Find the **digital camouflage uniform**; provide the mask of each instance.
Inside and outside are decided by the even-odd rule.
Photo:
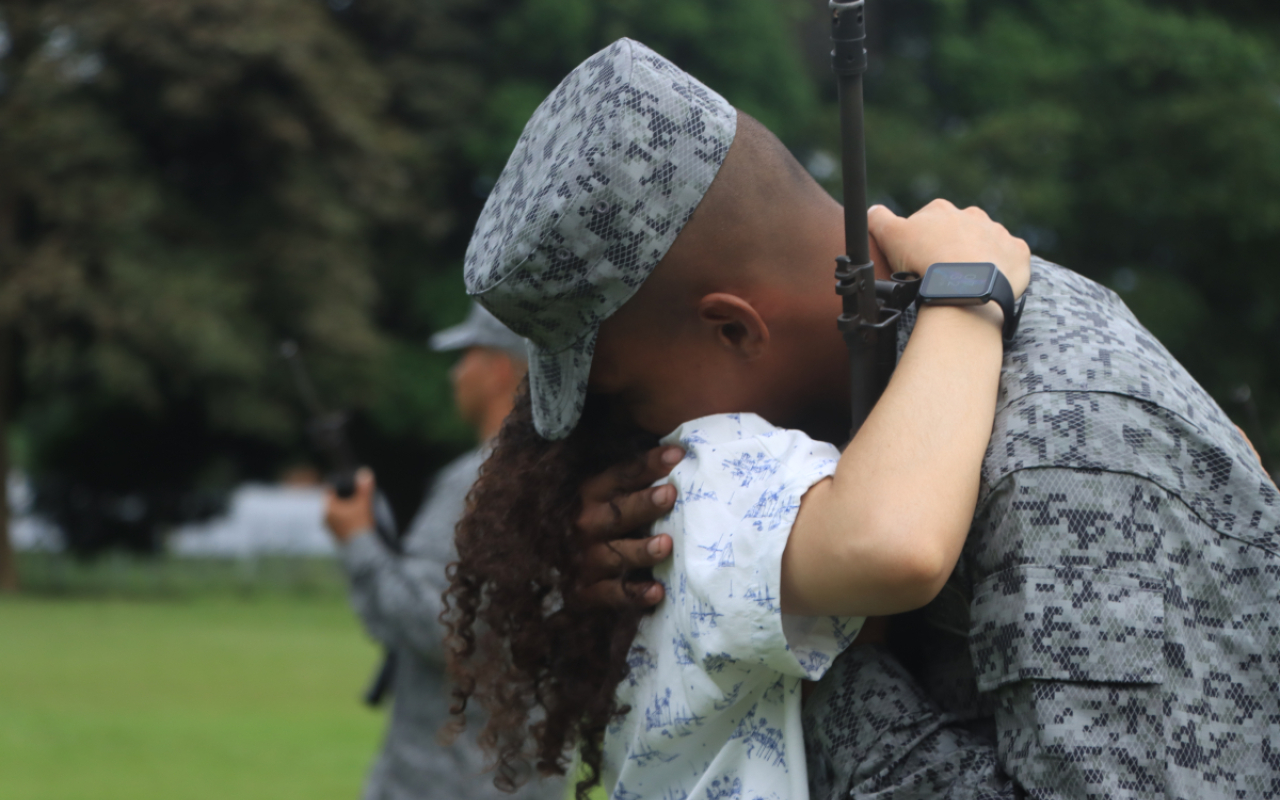
[[[1275,489],[1225,415],[1110,291],[1059,267],[1036,260],[1019,336],[1005,360],[997,419],[985,465],[974,528],[950,586],[926,609],[899,627],[911,647],[896,647],[897,661],[880,650],[859,648],[824,680],[809,704],[810,772],[816,796],[997,797],[1280,796],[1277,703],[1276,569],[1280,518]],[[598,326],[632,296],[670,247],[708,189],[736,135],[736,112],[722,97],[640,43],[622,39],[589,58],[562,81],[529,120],[477,223],[463,269],[469,293],[528,340],[534,423],[542,437],[560,440],[572,430],[581,413]]]
[[[1226,415],[1112,292],[1066,269],[1036,259],[1017,340],[1005,357],[993,434],[986,454],[974,524],[953,578],[932,605],[900,621],[895,650],[916,680],[881,648],[854,648],[819,686],[806,707],[812,797],[1280,798],[1280,506],[1275,487]]]

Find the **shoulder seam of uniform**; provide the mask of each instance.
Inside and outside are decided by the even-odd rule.
[[[1182,413],[1158,401],[1118,391],[1099,389],[1039,389],[1021,394],[1011,399],[996,409],[997,415],[1007,410],[1016,403],[1025,398],[1041,394],[1062,394],[1105,395],[1123,398],[1136,402],[1150,405],[1173,414],[1200,433],[1207,433],[1204,426],[1189,419]]]
[[[1222,536],[1271,554],[1280,558],[1280,550],[1220,529],[1189,505],[1179,493],[1150,476],[1124,470],[1099,468],[1072,467],[1057,465],[1031,465],[1012,469],[990,485],[985,497],[975,509],[975,518],[981,514],[991,501],[998,488],[1015,474],[1026,471],[1045,471],[1058,470],[1070,472],[1082,472],[1094,474],[1104,474],[1125,475],[1154,485],[1175,498],[1177,502],[1209,529]]]

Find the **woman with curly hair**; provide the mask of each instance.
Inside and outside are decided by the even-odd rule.
[[[476,699],[489,716],[479,741],[496,755],[498,786],[516,786],[533,760],[542,772],[563,772],[575,747],[585,768],[577,798],[598,782],[615,798],[804,798],[808,793],[800,723],[800,682],[819,679],[866,618],[919,608],[938,593],[956,563],[976,504],[980,465],[992,424],[1002,356],[1000,310],[992,307],[922,307],[895,375],[870,417],[842,452],[825,441],[850,396],[843,342],[833,324],[841,303],[830,289],[830,253],[841,252],[841,210],[770,133],[649,50],[624,39],[579,67],[536,112],[483,212],[468,254],[468,287],[507,324],[530,339],[530,379],[477,482],[457,534],[459,556],[446,597],[457,715]],[[585,596],[584,543],[572,535],[583,480],[651,446],[658,437],[688,453],[667,478],[680,499],[654,529],[672,535],[673,559],[653,569],[668,598],[650,614],[600,607]],[[936,202],[906,220],[878,207],[870,215],[878,266],[922,272],[933,262],[993,262],[1018,297],[1030,281],[1027,246],[979,211]],[[638,179],[625,160],[647,147],[677,148],[657,174]],[[697,190],[683,194],[672,185],[706,165],[717,167]],[[619,233],[623,209],[644,209],[646,227]],[[697,125],[663,125],[655,138],[655,121],[695,112]],[[684,225],[650,224],[666,202]],[[679,149],[681,135],[697,137],[698,155]],[[594,245],[616,236],[648,248]],[[590,170],[571,181],[575,152]],[[596,199],[577,197],[574,187],[593,186]],[[636,267],[641,250],[655,262]]]

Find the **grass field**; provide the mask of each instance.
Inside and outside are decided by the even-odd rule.
[[[379,742],[384,718],[358,703],[358,695],[377,660],[377,651],[362,635],[341,593],[245,592],[237,590],[158,600],[48,594],[0,600],[0,800],[353,800]]]

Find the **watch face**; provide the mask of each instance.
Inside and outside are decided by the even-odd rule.
[[[982,298],[991,292],[996,267],[992,263],[967,263],[965,264],[934,264],[928,270],[920,288],[921,296],[930,299],[951,299]]]

